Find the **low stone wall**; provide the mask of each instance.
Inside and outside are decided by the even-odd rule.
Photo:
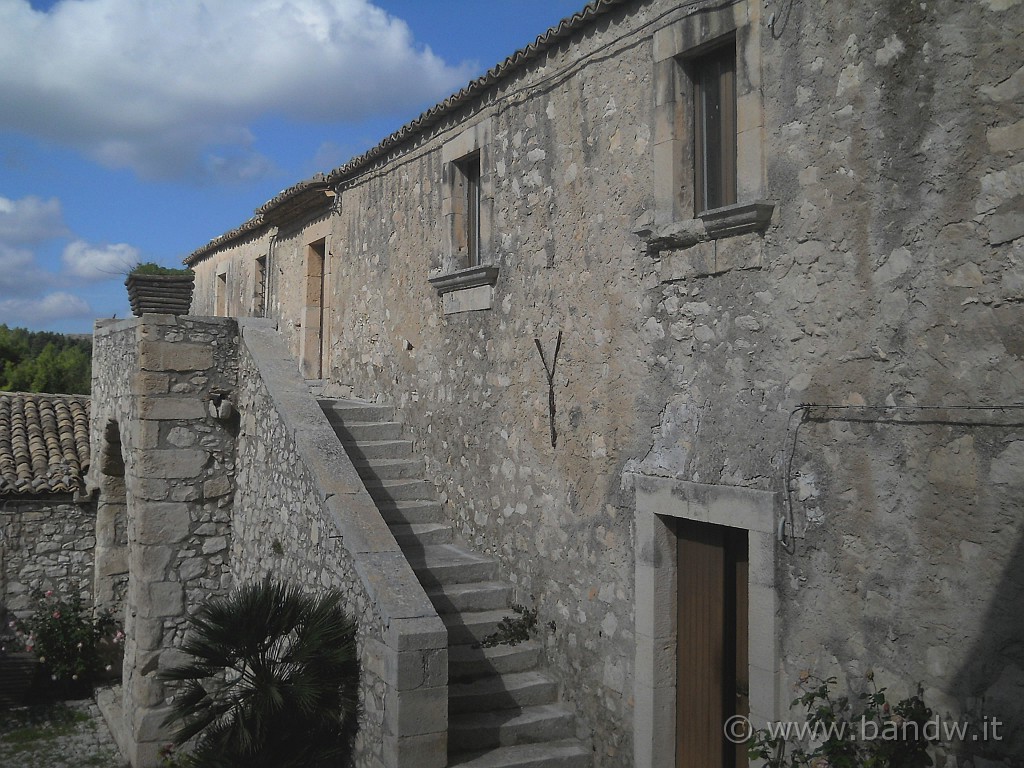
[[[316,588],[339,588],[345,595],[345,607],[358,621],[362,715],[357,745],[357,766],[371,768],[415,765],[419,768],[441,768],[447,764],[447,635],[444,627],[368,494],[338,439],[299,374],[283,340],[267,321],[241,321],[242,342],[239,363],[238,409],[241,414],[231,556],[232,572],[237,584],[256,581],[267,575]]]
[[[48,590],[67,595],[78,594],[87,602],[92,599],[95,537],[95,506],[93,502],[77,503],[64,496],[52,499],[8,500],[0,503],[0,619],[6,611],[22,617],[31,611],[31,593],[33,589]]]

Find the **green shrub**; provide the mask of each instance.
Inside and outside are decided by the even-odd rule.
[[[95,613],[86,608],[80,595],[60,596],[50,591],[44,593],[38,589],[33,592],[33,613],[26,619],[14,623],[15,636],[26,651],[34,653],[56,683],[76,683],[89,687],[109,666],[109,651],[112,646],[119,646],[124,636],[117,628],[110,612]]]
[[[166,724],[177,724],[174,741],[179,747],[195,739],[192,755],[173,759],[187,765],[232,768],[272,768],[342,766],[350,761],[358,714],[358,664],[354,624],[341,609],[342,595],[336,589],[311,597],[298,587],[267,581],[243,587],[226,598],[213,598],[204,603],[189,619],[190,627],[181,650],[191,658],[187,663],[160,673],[161,679],[182,686],[175,696]]]
[[[135,265],[130,271],[130,274],[137,275],[189,275],[193,273],[189,268],[177,268],[165,267],[153,262],[143,262]]]
[[[768,768],[924,768],[934,764],[928,752],[930,742],[925,725],[934,713],[917,694],[890,705],[886,698],[885,688],[876,688],[873,674],[868,672],[869,690],[859,694],[854,705],[847,696],[835,696],[832,689],[837,683],[836,678],[822,679],[804,672],[797,686],[801,693],[790,706],[803,705],[806,717],[806,729],[793,729],[782,736],[778,729],[764,728],[752,733],[747,743],[749,757],[763,760]]]

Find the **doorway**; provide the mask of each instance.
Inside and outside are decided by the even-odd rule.
[[[307,379],[320,379],[323,373],[325,273],[326,251],[326,239],[322,238],[307,245],[305,287],[305,305],[303,315],[302,350],[302,374]]]
[[[743,529],[685,519],[676,519],[677,607],[676,768],[744,768],[748,765],[746,746],[727,740],[724,728],[730,718],[749,715],[748,645],[748,532]]]

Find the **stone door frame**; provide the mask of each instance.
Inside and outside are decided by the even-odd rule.
[[[739,487],[695,483],[669,478],[633,474],[635,501],[635,605],[634,756],[636,768],[675,768],[676,746],[676,714],[677,584],[675,517],[747,530],[748,534],[748,634],[748,671],[750,687],[750,722],[756,727],[778,719],[781,678],[777,618],[778,599],[775,586],[776,524],[779,503],[778,494]]]

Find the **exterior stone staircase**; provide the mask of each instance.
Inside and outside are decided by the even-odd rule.
[[[538,668],[542,648],[538,641],[476,649],[473,645],[496,631],[500,621],[510,614],[511,585],[497,581],[497,561],[478,554],[458,542],[445,518],[433,487],[424,477],[424,462],[413,454],[413,443],[404,437],[403,424],[394,421],[394,410],[387,406],[353,400],[319,398],[319,402],[351,458],[366,487],[445,624],[449,635],[449,766],[464,768],[590,768],[591,752],[575,736],[575,715],[559,702],[557,683]]]

